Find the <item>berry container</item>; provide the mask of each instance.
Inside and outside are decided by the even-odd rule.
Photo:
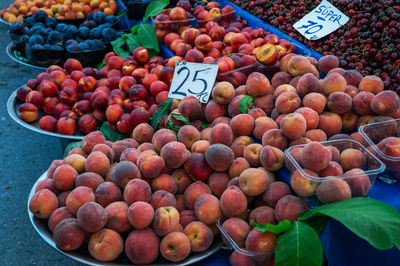
[[[295,156],[296,149],[305,147],[308,144],[303,144],[290,147],[285,150],[285,163],[290,172],[290,186],[297,195],[305,200],[311,208],[324,204],[347,199],[351,197],[362,197],[366,196],[373,185],[375,180],[386,168],[383,162],[360,143],[351,139],[339,139],[321,142],[320,143],[325,146],[332,146],[338,149],[340,153],[347,149],[351,148],[362,152],[365,157],[361,170],[356,168],[343,170],[343,174],[335,176],[328,176],[324,177],[312,176],[309,170],[302,168],[299,155]],[[294,174],[296,174],[296,181],[293,181]],[[343,167],[343,161],[339,164]]]
[[[258,265],[264,265],[264,263],[266,263],[265,265],[272,265],[271,262],[274,258],[275,253],[274,251],[252,252],[238,246],[237,244],[229,235],[223,228],[222,225],[225,220],[225,219],[221,217],[217,222],[216,224],[221,233],[224,243],[223,248],[232,249],[236,251],[238,253],[242,255],[250,257],[255,263],[253,264]]]
[[[232,21],[232,20],[235,16],[236,12],[237,11],[233,10],[227,13],[221,15],[212,17],[208,19],[200,20],[198,19],[196,20],[197,28],[205,27],[206,23],[211,21],[212,22],[219,22],[223,20],[225,20],[228,22]],[[222,7],[221,8],[222,10]]]
[[[400,145],[400,131],[398,130],[400,125],[400,119],[390,119],[390,120],[372,123],[361,126],[358,130],[370,147],[369,150],[375,154],[379,159],[381,159],[386,166],[386,170],[383,175],[380,176],[381,179],[387,183],[392,183],[400,179],[400,152],[398,148]]]
[[[179,31],[182,27],[187,26],[187,27],[194,26],[196,21],[195,17],[191,14],[187,12],[186,13],[187,17],[186,19],[178,20],[172,20],[162,21],[157,18],[157,16],[155,17],[151,17],[151,19],[153,26],[155,30],[166,30],[166,32],[175,32],[179,33]],[[165,9],[159,14],[164,14],[168,13],[171,9]]]

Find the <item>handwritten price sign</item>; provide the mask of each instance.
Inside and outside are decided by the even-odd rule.
[[[194,63],[181,61],[177,61],[176,64],[173,78],[168,96],[169,98],[182,99],[188,96],[194,96],[199,99],[199,101],[203,103],[207,103],[218,72],[219,64],[208,64]]]
[[[348,17],[335,7],[331,4],[328,1],[324,0],[313,10],[293,25],[296,30],[309,40],[317,40],[335,31],[339,28],[344,25],[349,21],[349,17]]]

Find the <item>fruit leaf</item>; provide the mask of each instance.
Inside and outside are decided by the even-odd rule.
[[[254,99],[254,98],[248,95],[246,95],[240,100],[238,108],[241,113],[247,114],[249,109],[249,106],[253,103]]]
[[[177,120],[182,122],[186,124],[186,125],[190,125],[190,123],[189,119],[185,116],[181,114],[173,113],[171,113],[171,116]]]
[[[112,50],[114,50],[115,54],[121,57],[122,58],[127,57],[125,56],[129,55],[129,52],[120,47],[116,47]]]
[[[201,122],[201,128],[202,130],[209,127],[209,123],[202,121]]]
[[[306,223],[301,221],[295,221],[289,231],[286,232],[278,237],[277,244],[275,251],[275,266],[320,266],[322,263],[322,246],[318,236],[314,229]]]
[[[95,67],[98,69],[100,69],[106,65],[105,60],[104,58],[101,63],[100,63]]]
[[[159,52],[159,45],[153,26],[149,24],[139,24],[138,29],[137,35],[139,40],[143,47],[150,49],[153,49]]]
[[[325,215],[335,219],[340,222],[359,237],[367,241],[376,248],[381,250],[393,248],[393,244],[400,250],[400,214],[392,207],[382,202],[369,198],[352,198],[347,200],[324,205],[301,214],[298,219],[303,221],[319,215]]]
[[[131,28],[131,32],[132,34],[136,34],[138,29],[138,25],[136,25]]]
[[[279,234],[287,231],[291,229],[292,225],[292,223],[288,220],[284,220],[278,223],[280,224],[277,225],[270,224],[264,225],[265,224],[260,224],[253,222],[252,226],[254,226],[259,230],[263,232],[267,232],[266,231],[276,234]]]
[[[328,217],[323,215],[316,215],[304,221],[305,222],[309,225],[314,228],[315,232],[316,231],[318,235],[319,234],[325,226],[326,223],[328,219]]]
[[[117,14],[116,18],[119,19],[128,13],[128,9],[126,9],[122,11]]]
[[[168,98],[168,99],[158,105],[158,108],[160,108],[156,110],[150,120],[150,124],[154,127],[152,128],[156,128],[160,122],[169,112],[172,105],[172,98]]]
[[[158,55],[160,53],[158,52],[153,49],[147,49],[149,54],[149,58],[151,59],[153,57]]]
[[[129,136],[120,133],[116,130],[114,130],[106,123],[102,123],[102,124],[99,129],[103,134],[106,140],[113,142],[129,138]]]
[[[169,0],[161,0],[157,1],[152,1],[147,7],[145,11],[145,15],[144,15],[142,23],[145,23],[149,18],[157,15],[169,4]]]
[[[166,128],[172,130],[175,134],[176,135],[177,135],[180,128],[180,127],[175,125],[172,120],[168,119],[166,121]]]
[[[133,34],[129,34],[127,38],[127,44],[130,50],[133,52],[136,48],[141,46],[140,42],[138,40],[137,36]]]
[[[112,47],[115,49],[115,48],[119,48],[123,46],[126,42],[126,38],[123,37],[125,36],[121,36],[121,38],[119,38],[111,42]]]
[[[67,157],[69,153],[73,148],[80,147],[81,145],[81,141],[77,141],[79,142],[72,142],[68,144],[64,152],[63,157],[63,158]]]

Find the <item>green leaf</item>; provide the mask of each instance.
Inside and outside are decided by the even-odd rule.
[[[67,157],[69,153],[73,148],[80,147],[81,145],[81,141],[77,141],[79,142],[72,142],[68,144],[64,152],[63,157],[63,158]]]
[[[127,44],[130,50],[133,52],[136,48],[141,46],[141,45],[136,35],[132,34],[129,34],[127,38]]]
[[[260,224],[253,222],[252,226],[254,226],[259,230],[263,232],[267,232],[266,231],[276,234],[279,234],[287,231],[291,229],[292,225],[292,223],[288,220],[284,220],[278,223],[280,224],[277,225],[270,224],[264,225],[265,224]]]
[[[105,60],[104,58],[101,63],[99,63],[96,67],[98,70],[105,66],[106,65]]]
[[[278,237],[277,244],[275,251],[275,266],[322,266],[322,246],[318,236],[314,229],[304,222],[300,221],[295,221],[289,231],[286,232]]]
[[[136,34],[138,29],[138,25],[134,25],[131,29],[131,33],[134,34]]]
[[[153,57],[158,55],[160,53],[153,49],[147,49],[149,54],[149,58],[151,59]]]
[[[126,38],[125,39],[122,35],[121,38],[119,38],[111,42],[112,47],[115,49],[115,48],[119,48],[123,46],[126,42],[127,41]]]
[[[138,29],[137,35],[139,40],[143,47],[150,49],[153,49],[159,52],[159,44],[152,25],[148,24],[139,24]]]
[[[149,18],[157,15],[169,4],[169,0],[161,0],[157,1],[152,1],[147,7],[145,11],[145,15],[144,15],[142,23],[145,23]]]
[[[129,136],[122,134],[117,131],[112,129],[107,123],[102,123],[102,124],[99,129],[103,134],[106,140],[114,142],[128,138],[129,138]]]
[[[248,113],[249,107],[253,102],[254,100],[254,98],[248,95],[246,95],[241,99],[239,103],[239,107],[238,107],[240,112],[246,114]]]
[[[180,127],[175,125],[172,120],[168,119],[166,121],[166,128],[172,130],[175,134],[176,135],[177,135],[180,128]]]
[[[392,248],[394,244],[399,250],[400,246],[400,214],[392,207],[382,202],[369,198],[352,198],[347,200],[324,205],[304,213],[299,216],[298,220],[307,220],[314,216],[325,215],[335,219],[340,222],[359,237],[367,241],[376,248],[382,250]]]
[[[168,99],[158,105],[158,109],[154,113],[151,119],[150,120],[150,124],[154,127],[152,128],[156,128],[161,121],[170,111],[170,109],[172,105],[172,98],[168,98]]]
[[[327,216],[320,215],[316,215],[306,220],[305,222],[309,225],[314,228],[314,229],[318,234],[322,231],[325,226],[326,222],[327,222],[328,218]]]
[[[190,125],[190,123],[189,119],[185,116],[184,115],[175,113],[171,113],[170,115],[177,120],[182,122],[186,124],[186,125]]]
[[[128,13],[128,9],[126,9],[122,11],[117,14],[116,18],[119,19],[123,16],[127,14]]]
[[[129,56],[129,52],[120,47],[117,47],[113,49],[116,55],[120,56],[122,58],[126,57],[128,54]]]
[[[201,128],[202,130],[209,127],[209,123],[202,121],[201,122]]]

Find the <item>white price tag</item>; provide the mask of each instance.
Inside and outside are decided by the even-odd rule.
[[[217,75],[219,66],[218,64],[207,64],[187,62],[181,61],[177,61],[175,67],[174,74],[171,86],[169,91],[168,98],[182,99],[188,96],[194,96],[199,99],[199,101],[203,103],[207,103]]]
[[[309,40],[317,40],[333,32],[348,22],[349,18],[339,10],[327,1],[323,0],[317,7],[293,25],[293,27],[305,37]]]

